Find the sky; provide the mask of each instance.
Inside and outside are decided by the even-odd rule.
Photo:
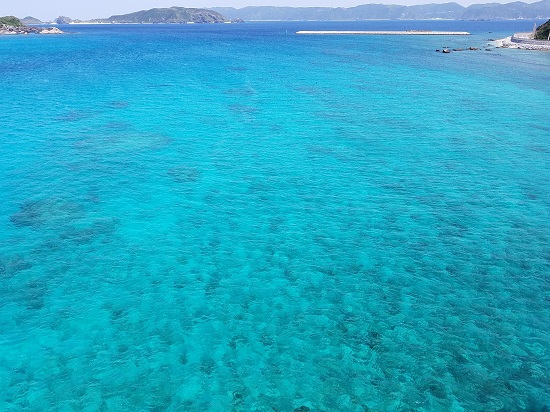
[[[318,0],[189,0],[185,2],[178,0],[56,0],[0,0],[0,16],[11,15],[21,18],[28,16],[32,16],[44,21],[52,20],[61,15],[77,19],[107,18],[114,14],[123,14],[156,7],[169,7],[173,6],[206,8],[213,7],[233,7],[237,8],[260,5],[306,7],[316,6],[331,7],[350,7],[362,4],[373,3],[395,4],[406,5],[433,3],[444,3],[452,0]],[[453,0],[464,6],[474,3],[482,3],[493,2],[507,3],[514,0]],[[527,3],[531,3],[537,0],[521,0]]]

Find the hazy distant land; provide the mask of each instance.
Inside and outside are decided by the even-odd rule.
[[[74,19],[66,16],[59,16],[51,23],[62,24],[79,24],[83,23],[104,24],[161,24],[202,23],[224,23],[230,21],[218,12],[206,9],[175,7],[168,8],[155,8],[148,10],[144,10],[121,15],[114,15],[110,17],[87,20]],[[41,22],[33,17],[29,16],[21,20],[27,24],[40,24]]]
[[[287,7],[265,6],[251,6],[238,9],[230,7],[216,7],[208,9],[187,8],[181,7],[157,8],[103,18],[99,18],[85,21],[62,16],[58,17],[54,22],[59,24],[84,23],[219,23],[244,20],[253,21],[343,21],[366,20],[416,20],[437,19],[460,20],[480,20],[545,19],[550,18],[550,0],[543,0],[530,4],[519,1],[505,4],[496,3],[482,4],[475,4],[465,7],[453,2],[441,4],[427,4],[410,6],[378,4],[366,4],[354,7],[345,8],[317,7]],[[39,20],[29,16],[21,20],[27,24],[41,24]]]
[[[465,7],[453,2],[441,4],[427,4],[410,6],[378,4],[368,4],[347,8],[311,7],[288,7],[254,6],[237,9],[229,7],[217,7],[211,8],[230,19],[239,18],[246,20],[276,20],[280,21],[295,20],[326,21],[344,21],[381,19],[388,20],[411,20],[438,19],[461,20],[526,19],[545,19],[550,18],[550,0],[543,0],[530,4],[519,1],[505,4],[496,3],[482,4],[475,4]]]

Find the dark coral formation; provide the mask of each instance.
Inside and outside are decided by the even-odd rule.
[[[78,218],[82,212],[81,207],[77,204],[56,198],[48,198],[37,200],[29,200],[21,204],[19,211],[10,216],[10,220],[16,227],[30,227],[36,229],[45,226],[59,227],[61,225],[66,224]]]
[[[200,174],[199,170],[197,169],[185,166],[176,166],[178,167],[171,168],[168,172],[168,174],[174,182],[181,183],[188,183],[196,181],[199,178]]]

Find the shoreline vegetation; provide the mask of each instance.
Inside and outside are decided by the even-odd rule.
[[[538,40],[543,40],[550,41],[550,20],[547,21],[547,22],[541,25],[535,29],[534,38]]]

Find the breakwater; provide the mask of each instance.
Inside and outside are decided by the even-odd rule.
[[[512,36],[506,38],[493,41],[492,43],[495,47],[502,48],[509,48],[527,50],[531,50],[550,51],[550,41],[547,41],[530,39],[523,34],[525,33],[517,33]]]
[[[534,39],[532,33],[516,33],[509,39],[513,43],[520,43],[525,45],[542,46],[548,49],[550,48],[550,41],[546,40],[538,40]]]
[[[409,30],[407,31],[297,31],[296,34],[303,35],[470,35],[470,32],[454,31],[437,31],[415,30]]]

